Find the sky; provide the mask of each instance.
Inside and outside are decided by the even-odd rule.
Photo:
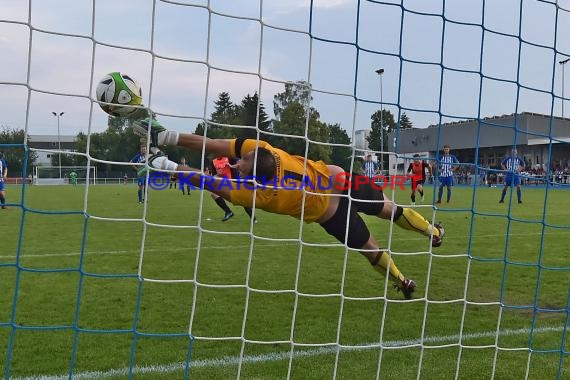
[[[313,106],[319,111],[322,121],[341,124],[351,137],[355,130],[370,128],[370,116],[382,105],[396,115],[404,110],[415,127],[422,128],[442,122],[523,112],[533,112],[561,116],[562,71],[567,66],[565,98],[570,98],[570,66],[557,64],[570,55],[570,0],[396,0],[374,1],[360,0],[143,0],[0,0],[0,126],[27,129],[28,134],[57,134],[57,121],[52,112],[65,112],[60,121],[61,135],[74,135],[80,132],[102,132],[106,127],[106,115],[92,99],[97,83],[105,74],[114,71],[127,73],[141,84],[145,104],[158,114],[161,121],[171,129],[192,132],[202,117],[208,117],[220,92],[227,91],[236,104],[246,95],[258,92],[269,115],[273,116],[273,95],[284,90],[284,82],[304,80],[312,84]],[[570,101],[566,101],[565,117],[570,117]],[[381,78],[374,70],[385,69]]]

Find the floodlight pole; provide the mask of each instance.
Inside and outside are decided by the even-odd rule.
[[[570,61],[570,57],[566,59],[558,62],[561,66],[562,64],[562,118],[564,118],[564,105],[565,101],[564,96],[564,89],[565,85],[564,72],[565,64],[569,62]]]
[[[384,137],[383,114],[383,90],[382,81],[384,70],[385,69],[381,68],[374,71],[379,75],[380,79],[380,133],[380,137],[381,141],[380,148],[381,151],[380,156],[380,170],[382,175],[383,175],[384,165],[383,153],[384,149],[384,142],[383,144]]]
[[[61,149],[60,128],[60,117],[63,116],[64,112],[52,112],[53,115],[57,117],[57,130],[58,150],[59,171],[59,179],[63,178],[62,177],[61,158]]]

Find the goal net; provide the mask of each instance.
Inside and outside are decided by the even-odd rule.
[[[96,184],[97,177],[96,172],[96,167],[61,166],[34,166],[33,184],[42,185],[54,185],[73,184],[73,178],[75,175],[75,184]]]
[[[10,379],[190,378],[427,379],[570,379],[570,258],[566,244],[570,236],[567,185],[550,178],[563,178],[570,164],[570,113],[564,73],[570,54],[570,1],[562,0],[413,1],[409,0],[285,0],[22,1],[0,0],[0,45],[3,51],[0,75],[0,122],[23,127],[27,148],[53,151],[60,144],[66,167],[35,167],[38,184],[61,184],[73,169],[84,186],[34,186],[5,184],[6,210],[0,208],[0,372]],[[106,116],[93,97],[100,77],[119,70],[140,82],[145,105],[167,129],[217,138],[262,140],[301,157],[337,166],[353,174],[383,174],[383,194],[402,209],[403,219],[393,222],[370,215],[362,216],[377,244],[417,286],[411,299],[405,299],[384,273],[377,273],[363,255],[327,234],[320,225],[254,208],[255,221],[240,207],[211,197],[208,192],[173,184],[170,175],[139,177],[136,155],[150,144],[134,136],[131,121]],[[206,171],[214,157],[203,151],[170,146],[163,148],[171,159]],[[442,246],[436,247],[407,220],[413,211],[446,228]],[[417,155],[430,166],[422,190],[402,180]],[[119,184],[92,186],[98,173],[111,172]],[[457,163],[442,152],[447,144]],[[439,187],[450,176],[451,187]]]

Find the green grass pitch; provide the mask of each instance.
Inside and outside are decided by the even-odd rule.
[[[236,216],[225,224],[219,221],[224,214],[204,192],[202,210],[199,190],[186,197],[178,190],[150,191],[146,214],[147,226],[141,222],[144,206],[137,203],[135,185],[96,185],[86,190],[85,186],[33,186],[25,188],[24,201],[29,213],[16,206],[0,211],[0,373],[5,376],[8,365],[12,377],[68,378],[70,365],[81,378],[127,378],[132,363],[135,379],[183,379],[188,352],[191,345],[189,377],[200,379],[226,379],[239,377],[250,379],[284,379],[288,374],[297,379],[341,379],[410,378],[435,379],[455,378],[458,366],[459,379],[499,379],[521,379],[528,369],[530,379],[570,378],[569,299],[570,269],[570,211],[567,207],[570,191],[555,189],[524,187],[524,204],[497,204],[501,188],[454,188],[452,204],[442,206],[434,216],[447,228],[444,244],[431,253],[428,238],[395,226],[389,243],[390,223],[366,216],[370,229],[382,246],[390,244],[398,267],[418,284],[414,302],[406,302],[360,255],[337,246],[318,247],[311,244],[335,242],[317,224],[301,224],[293,218],[260,212],[251,236],[249,219],[241,208],[233,207]],[[9,202],[20,203],[23,189],[12,185],[6,194]],[[392,195],[398,203],[409,204],[409,192],[399,191]],[[432,207],[420,207],[418,211],[432,221]],[[426,189],[426,203],[431,203],[433,188]],[[80,213],[86,200],[89,219]],[[299,235],[301,231],[304,244],[300,255]]]

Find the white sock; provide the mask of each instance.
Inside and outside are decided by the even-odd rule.
[[[170,146],[175,146],[178,144],[179,136],[179,132],[175,131],[163,131],[158,134],[158,142],[159,146],[167,145]]]
[[[175,171],[179,165],[175,162],[171,161],[165,156],[156,157],[151,163],[150,161],[150,166],[156,169],[163,170]]]

